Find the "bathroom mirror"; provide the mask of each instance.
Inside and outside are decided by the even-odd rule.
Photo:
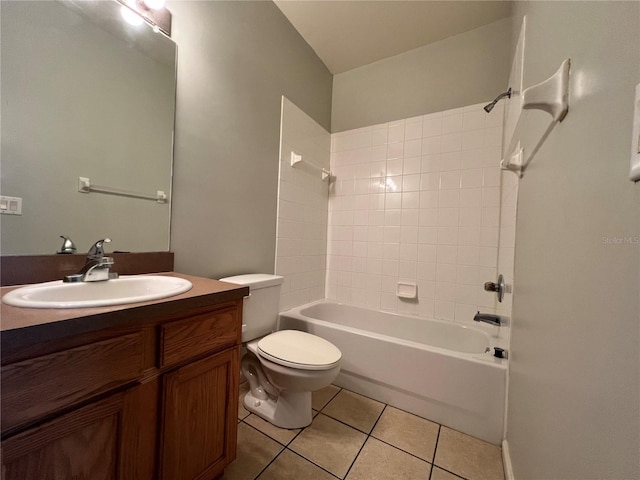
[[[1,2],[1,174],[0,195],[21,199],[21,214],[4,213],[0,215],[1,255],[55,253],[62,244],[61,234],[69,236],[82,254],[99,238],[110,237],[112,251],[166,251],[169,247],[171,184],[177,48],[172,40],[145,23],[135,26],[124,22],[120,4],[115,1],[6,1]],[[115,193],[80,193],[79,177],[89,178],[92,185],[114,189]],[[164,191],[168,199],[162,204],[153,199],[157,191]],[[135,198],[137,193],[152,199]]]

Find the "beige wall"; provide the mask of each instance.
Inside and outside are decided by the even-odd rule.
[[[325,128],[330,129],[331,74],[272,2],[174,1],[167,5],[173,14],[173,37],[179,44],[176,128],[171,247],[176,255],[176,271],[215,277],[250,272],[273,272],[275,254],[281,95],[285,95]]]
[[[450,109],[483,102],[489,102],[506,88],[510,69],[511,27],[509,19],[504,19],[462,34],[333,76],[332,132],[337,132]]]
[[[640,478],[640,282],[638,237],[640,233],[640,187],[628,180],[634,89],[640,78],[640,2],[534,2],[518,5],[512,45],[515,45],[522,14],[527,13],[524,87],[544,80],[557,69],[563,59],[571,57],[570,111],[564,122],[558,125],[524,174],[519,187],[508,420],[507,435],[516,479],[539,479]],[[637,243],[610,244],[606,239],[625,238]]]

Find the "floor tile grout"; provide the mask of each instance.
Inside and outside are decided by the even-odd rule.
[[[387,406],[385,403],[382,410],[378,416],[365,440],[359,450],[348,469],[344,477],[346,479],[365,446],[371,437],[371,433],[375,428],[376,425],[380,419],[383,413]]]
[[[252,425],[246,421],[251,415],[259,416],[251,412],[242,418],[238,418],[238,424],[243,423],[247,426],[277,443],[281,448],[277,454],[267,463],[252,480],[256,480],[287,450],[307,462],[313,465],[338,480],[344,480],[348,477],[366,445],[372,437],[377,441],[392,448],[430,465],[430,470],[426,480],[432,480],[436,467],[460,480],[467,480],[466,478],[441,466],[436,465],[435,461],[440,442],[443,425],[393,406],[350,390],[335,386],[337,390],[321,407],[313,418],[311,424],[302,428],[289,440],[285,443],[260,430],[257,426]],[[364,441],[349,466],[344,476],[340,477],[308,458],[289,447],[315,420],[320,413],[325,417],[365,435]],[[373,433],[376,427],[387,410],[388,406],[401,412],[432,423],[438,426],[434,449],[430,461],[409,452],[398,446],[376,437]],[[368,433],[348,423],[323,412],[336,398],[343,391],[348,392],[384,405]]]
[[[438,423],[438,432],[436,438],[436,440],[432,457],[431,465],[432,465],[429,477],[429,480],[431,480],[436,465],[435,464],[435,460],[436,454],[438,447],[438,443],[440,436],[442,425]]]

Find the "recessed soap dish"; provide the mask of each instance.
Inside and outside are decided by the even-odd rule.
[[[397,297],[407,299],[417,299],[417,286],[415,283],[405,282],[397,282],[397,288],[396,293]]]

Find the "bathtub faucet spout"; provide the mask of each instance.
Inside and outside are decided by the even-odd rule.
[[[487,323],[491,325],[498,326],[504,326],[508,324],[508,319],[505,317],[499,315],[482,313],[478,311],[474,317],[474,321]]]

